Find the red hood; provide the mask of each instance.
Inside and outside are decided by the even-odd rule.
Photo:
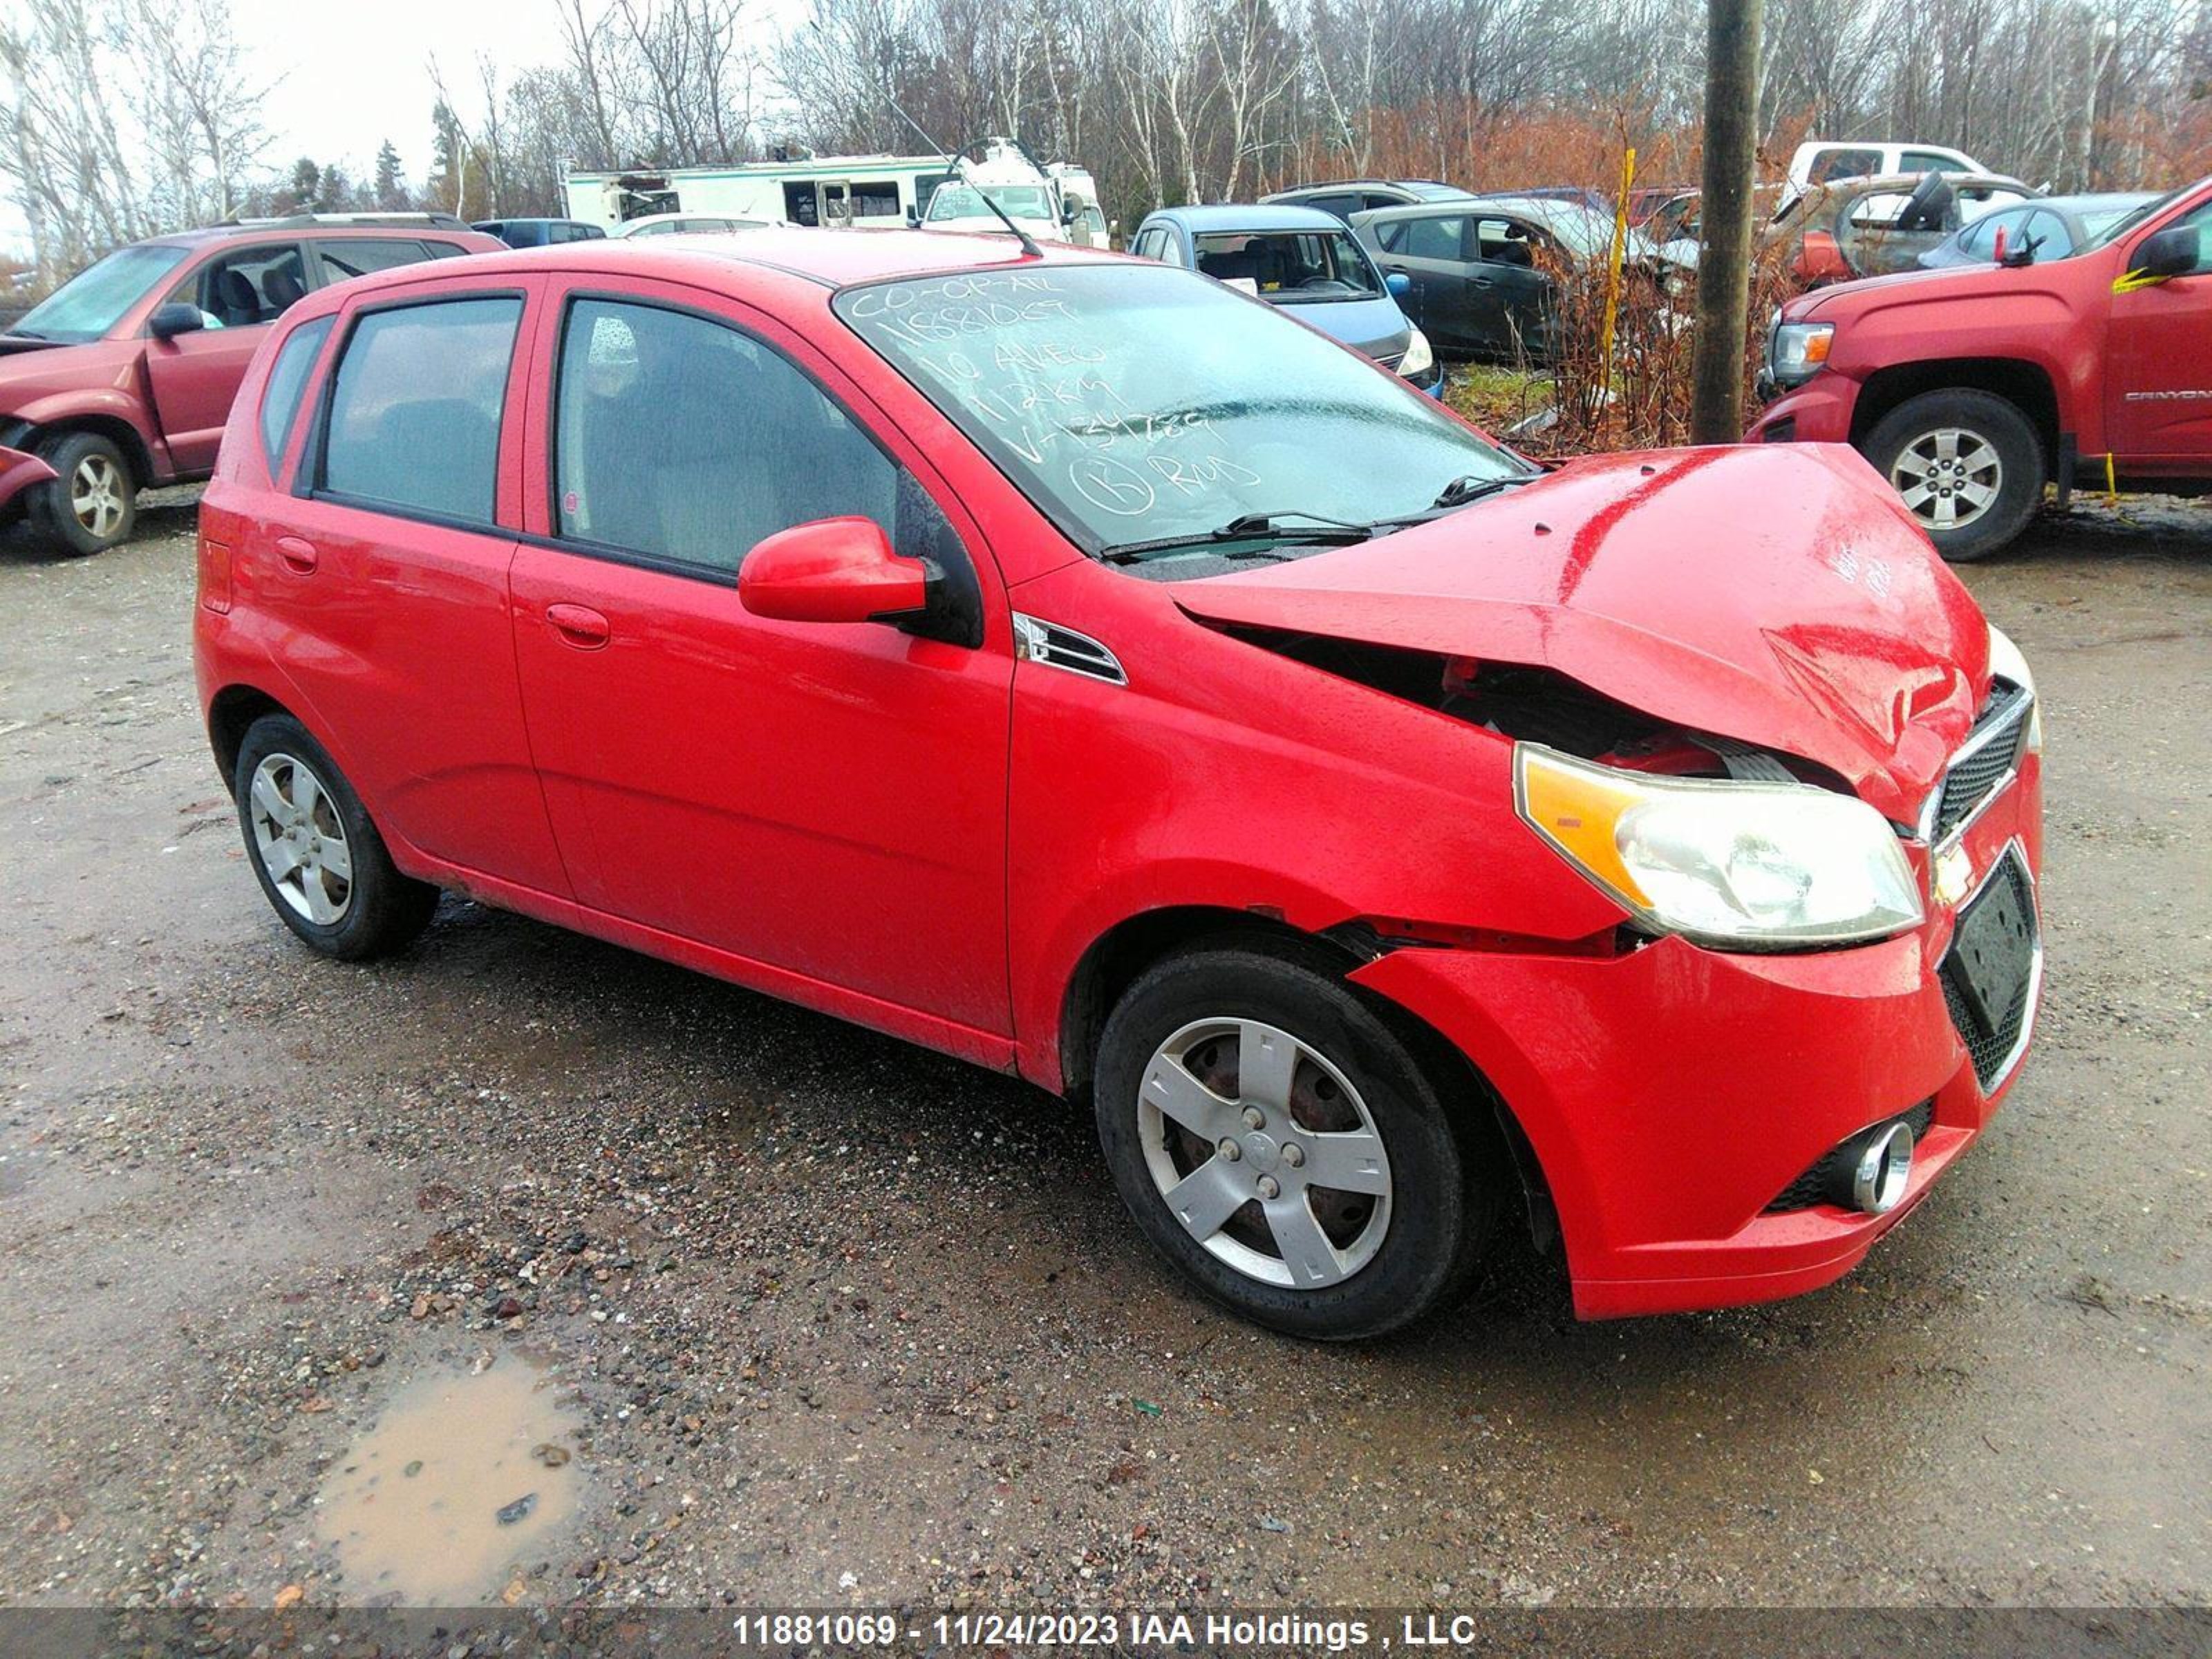
[[[1546,478],[1423,526],[1291,562],[1182,586],[1176,596],[1189,615],[1212,620],[1550,668],[1622,703],[1685,726],[1796,754],[1835,770],[1891,819],[1909,822],[1968,729],[1987,686],[1987,626],[1976,604],[1861,459],[1842,447],[1796,445],[1662,452],[1579,460]]]

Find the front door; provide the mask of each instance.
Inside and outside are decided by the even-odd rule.
[[[1538,264],[1540,258],[1564,264],[1564,257],[1541,232],[1519,220],[1484,216],[1475,221],[1468,300],[1470,330],[1487,352],[1507,357],[1549,355],[1553,319],[1553,284]]]
[[[1379,228],[1377,261],[1386,271],[1406,275],[1411,288],[1400,304],[1433,343],[1462,350],[1475,349],[1478,343],[1470,335],[1468,302],[1466,246],[1469,220],[1462,214],[1445,214],[1384,222]]]
[[[173,288],[164,301],[192,304],[200,313],[204,326],[167,341],[149,337],[146,358],[155,406],[175,471],[184,476],[210,471],[228,414],[251,358],[268,333],[268,325],[306,293],[309,283],[300,244],[286,242],[229,247],[204,261]]]
[[[795,524],[850,514],[883,524],[896,547],[995,581],[972,525],[956,519],[904,441],[870,427],[866,404],[819,357],[780,326],[722,299],[658,285],[619,300],[574,294],[540,342],[533,409],[550,427],[532,453],[552,454],[548,534],[525,543],[513,573],[515,643],[532,738],[562,849],[582,902],[611,915],[825,985],[1001,1037],[1011,1030],[1006,957],[1005,819],[1012,659],[1004,653],[916,637],[890,627],[766,621],[743,610],[734,582],[738,563],[758,540]]]
[[[2212,459],[2212,201],[2160,228],[2189,226],[2198,234],[2200,251],[2195,271],[2148,286],[2121,285],[2113,295],[2107,365],[2107,411],[2112,447],[2122,465],[2188,476],[2204,473]],[[2130,265],[2124,258],[2115,269],[2124,273]],[[2148,234],[2134,238],[2130,246],[2139,246]]]

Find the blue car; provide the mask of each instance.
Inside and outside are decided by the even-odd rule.
[[[1367,356],[1431,396],[1441,396],[1444,376],[1426,338],[1399,307],[1396,296],[1407,290],[1407,279],[1396,274],[1387,279],[1340,219],[1320,209],[1291,204],[1224,204],[1162,210],[1145,218],[1127,247],[1134,254],[1198,271],[1285,308],[1333,337]]]

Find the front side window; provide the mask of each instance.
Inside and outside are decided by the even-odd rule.
[[[76,275],[6,331],[17,337],[70,343],[86,343],[104,337],[137,301],[185,260],[190,250],[179,246],[141,245],[116,251]]]
[[[331,282],[423,262],[428,255],[420,241],[395,239],[347,239],[319,241],[317,249]]]
[[[1831,148],[1817,152],[1809,168],[1809,181],[1814,185],[1842,179],[1868,176],[1878,171],[1881,163],[1881,154],[1878,149]]]
[[[304,259],[298,245],[286,244],[235,249],[208,262],[170,295],[170,301],[195,304],[209,328],[253,327],[273,321],[307,291]]]
[[[1910,173],[1923,173],[1927,172],[1962,172],[1966,170],[1960,157],[1948,153],[1929,151],[1907,150],[1901,155],[1899,172]]]
[[[1287,231],[1201,234],[1196,237],[1197,269],[1219,281],[1249,283],[1256,292],[1273,301],[1285,303],[1320,302],[1374,298],[1383,292],[1372,268],[1346,232]]]
[[[1393,250],[1410,258],[1444,260],[1461,259],[1467,221],[1462,216],[1425,216],[1405,222],[1402,240]]]
[[[1529,227],[1517,221],[1486,218],[1476,222],[1478,257],[1486,263],[1531,268],[1535,263],[1535,252],[1538,245]]]
[[[260,414],[260,428],[264,456],[273,476],[280,467],[306,389],[308,377],[336,319],[325,316],[304,324],[291,334],[280,350],[265,386]]]
[[[337,364],[323,453],[321,486],[334,494],[472,524],[490,524],[494,516],[501,416],[522,301],[511,295],[430,301],[366,313],[357,322]]]
[[[851,515],[872,518],[898,542],[901,471],[816,384],[778,353],[729,325],[686,313],[613,301],[579,300],[569,309],[561,346],[555,459],[556,521],[561,536],[718,572],[733,573],[752,546],[775,532],[817,519]]]
[[[839,317],[955,423],[1077,544],[1093,553],[1155,538],[1206,535],[1249,514],[1316,514],[1362,526],[1425,513],[1455,480],[1520,475],[1524,467],[1401,381],[1274,310],[1170,268],[1131,264],[972,273],[848,288],[833,302]]]

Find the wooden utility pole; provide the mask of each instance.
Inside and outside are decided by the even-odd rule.
[[[1701,444],[1735,442],[1743,430],[1742,388],[1751,270],[1761,0],[1708,0],[1707,77],[1701,203],[1702,234],[1697,276],[1697,324],[1692,366],[1692,441]]]

